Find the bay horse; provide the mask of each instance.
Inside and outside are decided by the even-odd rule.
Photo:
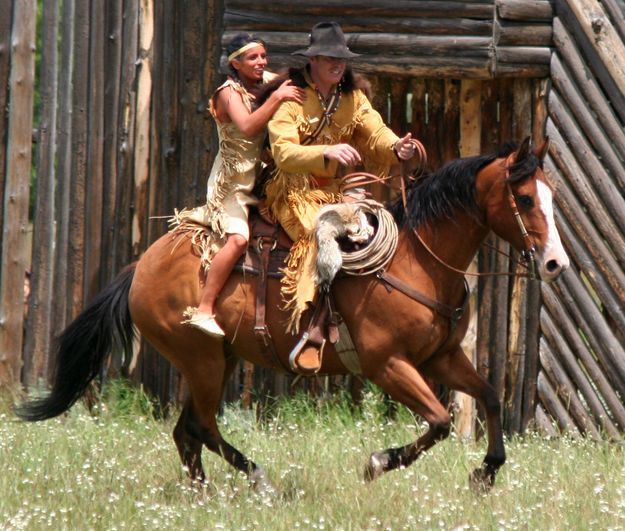
[[[429,380],[470,395],[482,403],[487,417],[488,443],[484,462],[470,474],[471,486],[488,490],[505,460],[499,398],[492,386],[478,374],[460,346],[470,318],[466,311],[454,325],[441,308],[460,308],[466,296],[463,274],[490,230],[535,261],[537,273],[543,281],[553,281],[569,264],[554,223],[551,189],[541,168],[548,142],[532,151],[528,137],[518,148],[511,147],[501,153],[459,159],[409,185],[405,202],[399,201],[389,207],[399,229],[397,249],[385,272],[385,282],[377,274],[336,278],[333,288],[337,309],[347,326],[356,345],[363,376],[428,422],[428,430],[413,443],[371,454],[365,468],[365,480],[371,480],[388,471],[407,466],[450,433],[451,417],[429,386]],[[227,338],[213,338],[181,323],[184,308],[199,304],[202,278],[199,259],[188,238],[175,240],[168,233],[155,242],[136,264],[127,267],[59,336],[56,369],[50,395],[22,404],[15,413],[29,421],[48,419],[69,409],[83,394],[113,349],[131,350],[134,336],[133,324],[148,341],[179,370],[188,383],[189,394],[172,434],[182,462],[193,480],[205,481],[200,452],[204,446],[247,475],[254,486],[271,488],[260,467],[223,439],[218,427],[217,416],[225,384],[241,357],[261,366],[269,366],[254,335],[256,277],[234,273],[223,290],[216,309]],[[284,367],[297,338],[284,333],[285,314],[280,311],[279,280],[268,279],[267,320],[279,359]],[[321,374],[349,373],[330,344],[323,355]],[[417,292],[435,303],[429,306],[412,296]]]

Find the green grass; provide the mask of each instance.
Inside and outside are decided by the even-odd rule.
[[[625,525],[625,465],[623,449],[617,445],[564,438],[549,441],[535,434],[507,441],[508,461],[499,475],[494,489],[489,495],[477,495],[468,488],[468,475],[484,458],[485,442],[466,442],[452,436],[407,469],[392,472],[370,484],[362,482],[362,470],[370,452],[410,442],[425,427],[402,407],[394,420],[385,418],[379,395],[369,391],[361,410],[355,413],[347,400],[337,398],[317,404],[303,397],[276,404],[262,422],[257,422],[253,412],[228,406],[219,422],[225,438],[261,466],[281,494],[273,500],[257,495],[243,478],[220,458],[205,451],[203,457],[209,483],[200,489],[190,483],[183,472],[171,435],[177,415],[161,421],[146,396],[120,385],[109,390],[102,405],[92,416],[79,404],[65,417],[31,425],[14,420],[8,399],[0,403],[0,529],[20,529],[394,529],[622,529]]]

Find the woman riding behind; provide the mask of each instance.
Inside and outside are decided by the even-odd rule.
[[[261,106],[255,108],[255,91],[274,76],[266,71],[267,55],[265,43],[249,34],[241,33],[233,38],[227,48],[228,60],[230,72],[228,78],[215,92],[209,101],[209,109],[217,124],[220,146],[208,181],[207,202],[203,223],[213,231],[212,245],[203,260],[209,267],[199,306],[184,313],[189,318],[184,322],[213,336],[223,336],[224,332],[215,318],[215,303],[219,294],[239,257],[245,252],[249,239],[248,216],[248,205],[256,204],[257,200],[252,194],[255,181],[255,169],[265,137],[267,122],[282,102],[287,101],[303,102],[305,92],[287,80],[278,87]]]

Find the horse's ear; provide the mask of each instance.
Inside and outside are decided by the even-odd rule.
[[[531,143],[531,137],[527,136],[523,141],[517,152],[516,158],[516,162],[518,162],[526,158],[530,151]]]
[[[542,145],[538,148],[537,148],[535,152],[538,159],[542,161],[546,156],[548,152],[551,143],[550,139],[547,135]]]

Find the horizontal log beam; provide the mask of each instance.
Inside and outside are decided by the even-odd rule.
[[[551,48],[544,46],[497,46],[495,49],[497,60],[506,63],[524,63],[544,65],[549,65],[551,60],[552,53]]]
[[[485,1],[469,2],[451,1],[447,2],[433,1],[395,0],[369,0],[365,3],[361,0],[321,0],[313,2],[297,2],[297,12],[301,14],[334,19],[338,15],[347,16],[395,17],[401,12],[411,17],[429,17],[470,18],[486,20],[493,20],[494,3]],[[292,0],[268,0],[258,4],[263,12],[281,14],[289,17],[294,11],[294,4]],[[254,4],[246,0],[228,0],[225,4],[226,11],[250,11],[254,9]]]
[[[498,17],[505,19],[519,21],[550,21],[553,17],[553,9],[550,1],[544,0],[497,0],[496,4]]]
[[[417,35],[386,33],[354,33],[347,36],[347,42],[350,49],[356,53],[375,55],[402,55],[411,57],[437,55],[452,55],[456,57],[472,56],[483,57],[490,57],[492,41],[490,37],[483,37],[455,35]],[[309,43],[308,34],[304,33],[272,31],[261,31],[254,34],[266,43],[270,55],[279,52],[291,52],[307,47]],[[238,32],[230,31],[225,31],[222,38],[222,45],[224,49],[230,41]]]
[[[498,21],[495,26],[495,44],[505,46],[544,46],[548,47],[552,45],[552,29],[551,24],[515,24]]]
[[[492,36],[492,20],[474,20],[466,18],[435,18],[391,17],[387,18],[373,17],[363,17],[361,13],[358,17],[341,15],[333,17],[333,20],[340,24],[345,33],[362,32],[418,33],[422,34]],[[317,17],[311,16],[292,15],[287,17],[259,11],[239,10],[227,10],[224,15],[224,29],[255,32],[262,31],[275,31],[281,28],[287,27],[292,31],[309,32],[313,25],[319,21]]]
[[[456,58],[444,57],[429,57],[417,58],[397,56],[371,57],[356,58],[352,62],[355,71],[371,75],[391,75],[403,77],[442,78],[458,79],[462,78],[479,79],[491,79],[491,61],[487,58],[464,58],[460,60]],[[282,67],[301,66],[305,65],[305,58],[291,55],[279,54],[272,54],[270,67],[274,69]],[[226,56],[221,57],[221,68],[224,73],[227,65]]]

